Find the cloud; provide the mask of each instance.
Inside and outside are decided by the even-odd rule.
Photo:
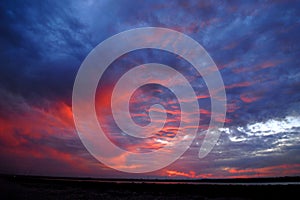
[[[282,164],[284,165],[273,166],[258,168],[239,169],[235,168],[224,168],[225,171],[229,172],[230,175],[228,176],[231,178],[248,178],[249,176],[254,177],[271,177],[275,175],[273,174],[280,174],[280,176],[289,176],[293,175],[299,171],[300,167],[300,165],[298,164],[292,164],[288,165]]]
[[[243,102],[247,103],[251,103],[256,101],[261,97],[255,96],[254,97],[252,93],[247,93],[249,94],[241,94],[240,97]]]
[[[71,107],[72,89],[76,74],[84,58],[94,47],[107,38],[122,31],[140,27],[153,26],[169,28],[183,32],[199,42],[207,51],[217,65],[225,84],[227,99],[227,119],[224,130],[216,147],[207,157],[199,161],[197,155],[205,132],[200,132],[190,149],[181,159],[170,166],[163,174],[186,177],[224,177],[268,175],[281,175],[280,168],[288,175],[299,175],[299,147],[296,143],[299,139],[299,93],[300,87],[299,54],[300,10],[297,2],[266,2],[262,5],[255,2],[248,2],[174,1],[167,3],[163,1],[147,2],[127,1],[76,1],[26,2],[3,1],[0,6],[0,56],[1,62],[0,85],[0,133],[2,170],[24,173],[29,167],[34,173],[47,174],[83,174],[105,176],[124,175],[99,164],[87,152],[77,136],[73,121]],[[111,140],[122,148],[132,151],[152,151],[158,149],[173,138],[177,129],[180,111],[174,96],[165,89],[154,86],[140,88],[132,99],[130,107],[133,120],[140,125],[149,123],[148,108],[154,103],[159,103],[166,107],[168,117],[166,126],[148,141],[125,136],[112,119],[110,108],[110,94],[117,80],[132,67],[145,63],[154,62],[169,65],[184,75],[191,84],[197,96],[200,108],[201,120],[199,126],[200,130],[206,129],[211,113],[209,92],[204,80],[187,61],[171,53],[150,49],[134,51],[120,57],[111,65],[100,82],[96,96],[98,118]],[[36,162],[43,166],[40,170],[29,165]],[[127,157],[124,156],[121,163],[125,166]],[[76,162],[82,163],[76,169]],[[188,96],[184,102],[191,101]],[[22,162],[24,166],[18,164]]]
[[[28,104],[24,98],[6,91],[0,90],[0,92],[6,94],[6,99],[1,98],[0,107],[6,108],[8,112],[0,118],[0,139],[1,149],[0,157],[3,164],[0,169],[1,172],[15,173],[19,173],[58,175],[75,175],[79,173],[86,174],[90,174],[95,161],[86,151],[83,147],[75,131],[71,108],[63,102],[48,102],[48,107],[41,108],[34,106]],[[14,103],[13,107],[9,107],[12,101]],[[31,163],[39,163],[36,167]]]
[[[229,85],[226,86],[226,89],[229,89],[241,87],[246,87],[251,85],[254,83],[248,82],[238,82],[240,83],[236,83]]]
[[[174,170],[166,170],[166,172],[167,176],[172,177],[178,177],[193,178],[209,178],[213,176],[212,174],[197,174],[193,171],[189,171],[189,173],[182,172]]]

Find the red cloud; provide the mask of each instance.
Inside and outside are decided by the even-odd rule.
[[[211,114],[211,112],[205,109],[200,109],[200,114],[209,115]]]
[[[39,163],[39,166],[33,167],[32,173],[38,173],[42,171],[55,174],[59,174],[63,172],[76,174],[81,173],[86,173],[89,171],[91,160],[91,156],[85,157],[81,156],[78,152],[72,152],[72,148],[68,150],[68,147],[63,145],[67,140],[78,140],[75,130],[73,120],[71,107],[63,102],[58,102],[54,103],[51,103],[51,108],[42,108],[26,105],[22,111],[22,115],[17,115],[13,114],[9,119],[0,118],[0,157],[5,165],[12,169],[17,169],[17,172],[25,173],[30,163],[35,162]],[[57,166],[55,170],[48,166],[50,163]],[[9,169],[5,169],[1,168],[1,170],[11,170]],[[54,144],[55,141],[59,143]],[[11,173],[17,173],[15,171]]]
[[[260,97],[258,96],[254,96],[254,94],[250,93],[244,93],[246,94],[241,94],[240,97],[241,100],[246,103],[251,103],[256,101],[260,99]]]

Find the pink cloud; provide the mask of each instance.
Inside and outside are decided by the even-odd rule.
[[[249,93],[243,93],[245,94],[241,94],[240,97],[241,100],[246,103],[251,103],[256,101],[260,99],[262,97],[258,96],[255,96],[255,94]]]
[[[225,86],[226,89],[229,89],[242,87],[246,87],[254,84],[256,82],[251,82],[247,81],[245,82],[236,83],[229,85]]]
[[[275,67],[284,62],[286,60],[266,60],[254,66],[248,66],[240,67],[233,69],[233,72],[236,73],[240,73],[252,71],[256,71],[268,68]]]

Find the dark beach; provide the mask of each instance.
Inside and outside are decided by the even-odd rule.
[[[246,179],[248,180],[240,179],[224,180],[220,179],[212,180],[196,180],[192,181],[182,180],[178,181],[152,180],[136,180],[96,179],[80,178],[82,179],[68,178],[38,177],[26,176],[10,176],[6,175],[1,177],[1,188],[3,199],[144,199],[142,200],[151,199],[290,199],[287,197],[296,197],[300,190],[299,178]]]

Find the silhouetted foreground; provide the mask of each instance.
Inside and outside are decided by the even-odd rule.
[[[1,176],[0,185],[3,199],[93,199],[182,199],[289,199],[289,197],[298,197],[300,189],[299,178],[248,179],[204,180],[189,181],[183,180],[179,181],[161,180],[152,181],[142,180],[137,180],[93,179],[56,178],[46,177],[10,176]]]

